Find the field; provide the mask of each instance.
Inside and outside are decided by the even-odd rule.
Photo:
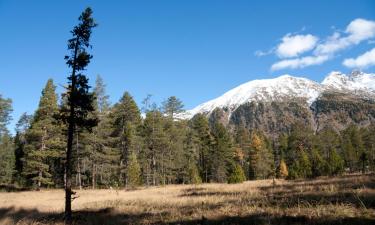
[[[77,198],[73,201],[74,217],[74,224],[235,224],[375,224],[375,177],[371,175],[350,175],[333,178],[322,178],[315,180],[301,180],[297,181],[271,180],[252,181],[239,184],[170,185],[162,187],[143,188],[135,190],[77,190]],[[60,190],[43,190],[38,192],[34,191],[18,192],[0,192],[0,224],[63,224],[64,191]]]

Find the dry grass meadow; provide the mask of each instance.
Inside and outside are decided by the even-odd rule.
[[[73,200],[74,218],[74,224],[197,224],[338,224],[375,224],[375,177],[371,175],[350,175],[336,178],[323,178],[315,180],[286,181],[282,180],[265,180],[233,184],[171,185],[163,187],[144,188],[136,190],[85,190],[77,191],[77,199]],[[18,192],[0,192],[0,224],[63,224],[64,191],[60,190],[44,190],[38,192],[34,191]]]

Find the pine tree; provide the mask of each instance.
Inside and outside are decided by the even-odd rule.
[[[367,129],[363,130],[363,138],[364,146],[366,150],[368,158],[369,168],[373,171],[375,171],[375,125],[370,125]]]
[[[365,161],[360,159],[364,159],[367,157],[363,157],[365,152],[364,144],[363,142],[361,133],[356,125],[352,124],[342,131],[342,149],[346,168],[347,167],[352,172],[362,170],[363,166],[365,163]]]
[[[65,56],[66,63],[72,69],[72,73],[68,76],[69,84],[67,88],[67,109],[69,113],[66,119],[68,126],[67,139],[66,162],[65,167],[66,175],[65,192],[66,196],[65,207],[65,224],[72,224],[71,200],[72,192],[72,157],[73,141],[77,127],[82,127],[90,129],[96,125],[97,121],[87,118],[88,113],[94,110],[93,105],[93,95],[89,91],[88,80],[85,75],[81,73],[87,66],[89,64],[92,57],[86,50],[91,45],[89,44],[92,29],[97,26],[92,17],[92,10],[88,7],[81,15],[79,18],[79,23],[71,32],[73,36],[68,42],[68,48],[71,52],[71,56]]]
[[[25,113],[23,114],[22,114],[19,120],[16,125],[16,134],[14,142],[15,142],[15,179],[17,183],[24,186],[25,185],[25,180],[23,176],[24,165],[23,160],[23,159],[25,155],[25,147],[27,143],[26,136],[26,134],[31,124],[32,116]]]
[[[212,133],[214,141],[213,147],[210,156],[212,161],[210,167],[210,180],[214,182],[227,182],[230,167],[234,161],[234,154],[232,146],[232,141],[230,136],[228,132],[224,126],[220,123],[215,123],[212,129]]]
[[[171,118],[175,118],[175,115],[184,111],[184,106],[181,100],[174,96],[172,96],[162,103],[162,106],[165,114],[169,116]]]
[[[182,171],[180,175],[182,180],[182,183],[187,183],[198,184],[202,182],[202,181],[198,167],[199,151],[199,138],[198,138],[195,130],[191,128],[188,124],[184,124],[186,125],[186,131],[183,146],[183,151],[182,155],[183,159],[181,163],[182,167]]]
[[[138,148],[138,144],[136,141],[141,123],[140,111],[133,98],[128,92],[125,92],[119,102],[115,104],[112,110],[111,115],[113,130],[111,137],[113,137],[115,142],[115,147],[120,151],[119,178],[119,182],[122,184],[127,185],[127,178],[126,169],[128,165],[129,156],[131,152]]]
[[[55,86],[52,79],[49,79],[44,89],[43,89],[38,108],[32,120],[30,127],[26,134],[26,140],[24,161],[24,174],[28,179],[32,180],[34,185],[39,189],[44,185],[53,185],[51,166],[50,162],[55,158],[60,157],[59,147],[60,130],[57,124],[55,117],[58,112],[57,95],[55,92],[56,87]]]
[[[211,155],[211,151],[213,144],[213,138],[210,129],[208,120],[205,116],[201,114],[197,114],[192,118],[190,122],[190,126],[194,132],[194,136],[195,136],[197,141],[198,155],[198,168],[200,172],[200,175],[203,180],[206,184],[209,180],[209,174],[212,161]]]
[[[0,184],[11,184],[13,178],[15,158],[14,155],[14,150],[13,141],[11,136],[8,131],[7,126],[11,119],[10,113],[12,112],[12,103],[11,99],[3,98],[0,93]]]
[[[139,164],[137,158],[136,154],[133,152],[131,153],[130,154],[128,164],[126,170],[126,172],[128,180],[128,185],[131,187],[136,187],[142,184],[141,173],[141,169]]]
[[[324,129],[320,131],[317,135],[315,143],[315,145],[325,163],[322,173],[322,175],[336,175],[342,172],[343,170],[343,161],[341,157],[338,153],[340,146],[340,136],[333,129],[329,128],[324,128]]]
[[[110,186],[116,186],[117,179],[118,175],[117,171],[120,158],[120,154],[115,145],[115,138],[111,137],[113,130],[112,122],[110,116],[109,117],[111,109],[108,95],[106,93],[106,87],[103,80],[100,76],[97,76],[94,89],[94,94],[96,98],[94,102],[95,113],[99,120],[97,126],[93,128],[92,133],[88,134],[89,145],[87,146],[89,154],[87,161],[87,172],[91,179],[92,188],[95,189],[97,184],[102,185],[108,188]]]
[[[141,156],[143,160],[143,169],[145,177],[146,184],[150,185],[150,184],[154,185],[165,184],[165,166],[167,162],[168,137],[165,131],[165,119],[160,111],[155,108],[147,112],[146,117],[144,121],[142,131],[142,135],[144,139],[145,147],[141,153]]]
[[[300,178],[306,178],[312,176],[310,157],[309,159],[309,154],[312,150],[313,146],[313,134],[312,130],[307,128],[302,124],[293,124],[290,135],[288,137],[288,147],[285,153],[285,158],[287,165],[289,169],[289,178],[293,179]]]

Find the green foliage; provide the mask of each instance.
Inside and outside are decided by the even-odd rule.
[[[23,160],[24,164],[24,168],[23,173],[26,178],[39,188],[43,185],[51,185],[55,182],[51,179],[53,173],[50,162],[57,158],[61,157],[61,133],[59,125],[55,118],[56,114],[58,113],[57,96],[55,92],[56,87],[53,83],[52,79],[50,79],[43,90],[38,109],[36,111],[26,135],[25,155]]]
[[[210,173],[210,181],[215,182],[226,182],[228,178],[229,168],[234,159],[233,158],[234,154],[232,146],[232,141],[230,135],[226,129],[223,125],[219,123],[215,123],[212,129],[212,133],[214,141],[212,148],[209,175]]]
[[[270,148],[266,142],[266,137],[254,131],[251,135],[251,142],[249,156],[249,179],[264,179],[269,177],[273,175],[274,169],[274,158],[272,152]]]
[[[198,184],[202,183],[202,180],[199,174],[198,168],[197,167],[195,163],[190,163],[188,169],[188,183],[191,184]]]
[[[7,129],[7,125],[11,119],[10,114],[12,111],[12,104],[11,106],[12,100],[3,98],[0,94],[0,184],[9,184],[13,181],[13,176],[15,163],[15,159],[13,141]]]
[[[172,96],[162,103],[162,106],[165,114],[169,116],[170,118],[174,118],[175,115],[184,111],[184,109],[183,111],[184,106],[181,100],[174,96]]]
[[[237,164],[235,164],[233,170],[232,170],[228,179],[228,183],[241,183],[245,181],[246,179],[246,177],[243,170],[241,166]]]
[[[127,179],[127,183],[130,187],[134,187],[138,186],[142,184],[141,173],[141,169],[139,163],[138,163],[136,154],[133,151],[129,156],[128,164],[127,165],[126,169]]]

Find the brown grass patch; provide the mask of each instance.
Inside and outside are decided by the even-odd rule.
[[[334,178],[324,178],[312,180],[289,181],[277,180],[274,186],[272,180],[264,180],[247,182],[240,184],[171,185],[163,187],[145,188],[131,191],[119,190],[77,190],[78,198],[73,201],[74,219],[75,224],[235,224],[375,224],[375,178],[371,175],[353,175]],[[0,193],[0,224],[63,224],[64,192],[60,190],[45,190],[38,192],[27,191],[23,192]]]

